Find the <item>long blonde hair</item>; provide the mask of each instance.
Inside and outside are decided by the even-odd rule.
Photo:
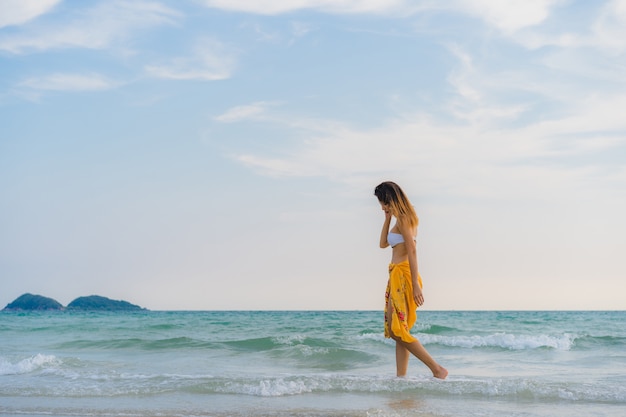
[[[387,181],[380,184],[375,188],[374,193],[375,195],[381,203],[389,206],[392,215],[397,218],[399,222],[407,222],[412,227],[417,227],[418,223],[418,218],[413,207],[403,191],[398,185],[391,181]]]

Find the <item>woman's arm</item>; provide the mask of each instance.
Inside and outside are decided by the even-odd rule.
[[[404,243],[408,258],[411,274],[414,299],[417,305],[420,306],[424,303],[424,299],[423,294],[418,282],[418,265],[415,235],[415,230],[408,224],[400,219],[398,221],[398,227],[404,239]]]
[[[391,219],[391,214],[389,211],[385,210],[385,220],[381,231],[380,240],[380,248],[385,248],[389,246],[389,244],[387,238],[389,231]]]

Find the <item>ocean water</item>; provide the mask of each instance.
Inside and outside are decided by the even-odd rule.
[[[424,365],[412,357],[407,378],[395,378],[395,343],[383,337],[382,311],[335,312],[139,312],[134,313],[0,312],[0,416],[352,416],[498,416],[521,417],[546,416],[626,416],[626,312],[418,312],[418,322],[412,332],[450,373],[446,381],[435,380]]]

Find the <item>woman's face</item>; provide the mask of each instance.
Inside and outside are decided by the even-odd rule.
[[[390,208],[389,204],[386,204],[382,202],[379,199],[380,206],[381,204],[381,208],[385,213],[389,213],[390,212]]]

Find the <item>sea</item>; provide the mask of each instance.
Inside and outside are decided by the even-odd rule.
[[[0,312],[0,416],[38,417],[63,416],[183,417],[228,416],[370,416],[591,417],[626,417],[626,311],[420,311],[413,332],[435,359],[450,371],[447,380],[436,380],[422,363],[412,357],[407,377],[395,376],[395,342],[383,337],[383,311],[144,311],[127,313],[58,311],[54,312]]]

